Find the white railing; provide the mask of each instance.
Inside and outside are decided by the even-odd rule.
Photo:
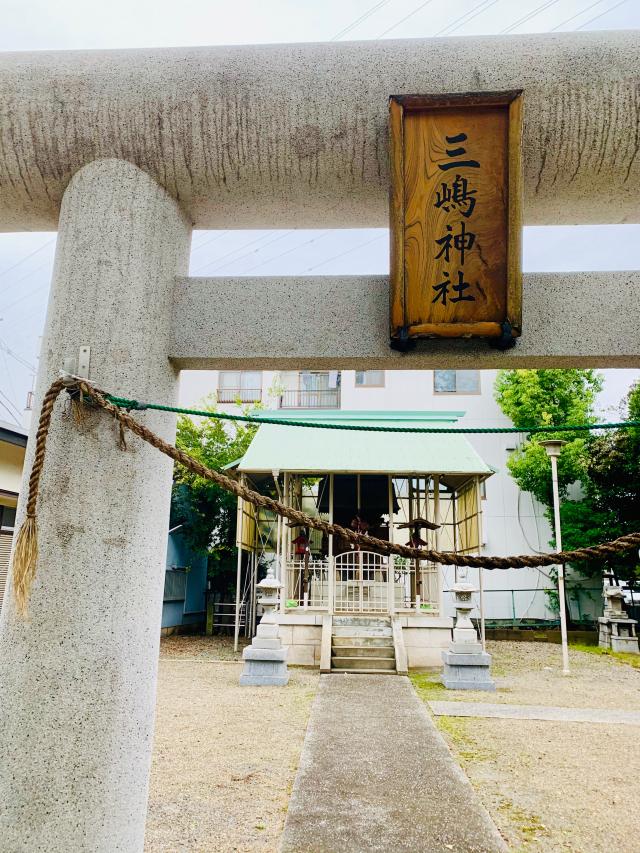
[[[329,609],[329,560],[309,558],[308,562],[303,560],[288,561],[286,575],[286,607],[294,607]]]
[[[217,391],[217,399],[218,403],[232,403],[230,404],[241,403],[260,402],[262,398],[262,389],[243,389],[219,388]]]
[[[337,612],[352,613],[385,612],[407,610],[415,610],[419,600],[421,613],[438,615],[440,598],[440,570],[436,564],[420,561],[416,578],[415,561],[395,556],[389,557],[374,552],[353,550],[338,555],[333,559],[334,567],[332,578],[328,559],[293,560],[286,563],[286,576],[285,603],[288,608],[332,609]],[[389,584],[391,564],[393,585]]]
[[[334,609],[339,612],[389,612],[389,591],[388,586],[389,558],[373,552],[363,551],[349,551],[335,557],[335,579]]]
[[[340,408],[340,388],[333,389],[301,390],[285,390],[279,396],[279,409],[301,408],[306,409],[331,409]]]
[[[419,598],[421,612],[426,613],[438,614],[440,605],[440,570],[438,565],[424,561],[419,561],[416,579],[415,561],[395,556],[394,561],[394,604],[397,609],[415,609]]]

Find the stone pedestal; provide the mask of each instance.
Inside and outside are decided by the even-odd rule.
[[[603,591],[603,596],[605,604],[603,616],[598,619],[599,625],[599,647],[607,648],[617,652],[640,653],[636,631],[637,621],[629,618],[623,606],[624,596],[622,589],[618,586],[610,582],[610,578],[606,575]]]
[[[442,652],[444,667],[442,682],[449,689],[483,690],[490,691],[495,690],[495,685],[490,675],[491,656],[483,650],[482,646],[478,641],[477,633],[470,618],[470,614],[473,608],[472,595],[475,591],[474,586],[463,581],[454,585],[452,589],[455,595],[456,624],[453,630],[453,640],[447,651]]]
[[[283,686],[287,684],[289,679],[287,664],[288,648],[283,647],[279,635],[279,628],[275,611],[278,604],[278,593],[282,585],[273,575],[273,569],[270,567],[266,578],[257,585],[259,599],[264,611],[263,616],[250,646],[243,650],[244,668],[239,680],[242,686],[266,686],[270,685]]]

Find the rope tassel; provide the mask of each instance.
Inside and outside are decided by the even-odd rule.
[[[36,507],[41,475],[45,459],[46,443],[55,402],[67,382],[61,378],[54,381],[43,398],[36,438],[36,446],[33,464],[29,481],[29,489],[25,520],[18,533],[13,554],[13,587],[17,610],[24,618],[27,614],[31,590],[36,574],[38,550]]]
[[[27,516],[18,533],[13,555],[13,582],[15,598],[18,611],[22,616],[26,616],[28,609],[31,587],[35,576],[38,553],[37,534],[37,521],[35,516]]]

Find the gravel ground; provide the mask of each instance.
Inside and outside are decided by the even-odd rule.
[[[220,645],[209,638],[173,637],[162,640],[154,747],[146,836],[145,853],[224,853],[277,850],[318,677],[316,672],[293,668],[288,689],[239,687],[240,663],[211,660],[220,654]]]
[[[233,648],[233,637],[228,635],[214,636],[188,635],[174,634],[161,639],[160,658],[183,658],[217,660],[242,660],[242,648],[250,642],[245,638],[239,638],[239,651],[235,652]]]
[[[640,815],[634,805],[640,797],[640,726],[441,717],[437,723],[513,851],[589,853],[608,853],[612,850],[640,851]],[[612,658],[582,651],[570,650],[571,676],[561,675],[560,646],[533,643],[497,642],[487,645],[494,658],[494,674],[499,687],[494,694],[448,691],[433,683],[434,675],[413,677],[419,693],[425,700],[478,701],[634,710],[640,709],[640,672]]]

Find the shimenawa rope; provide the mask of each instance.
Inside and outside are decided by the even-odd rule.
[[[567,551],[505,557],[468,555],[409,547],[355,532],[348,528],[313,517],[253,490],[226,474],[209,468],[179,449],[169,444],[108,399],[107,394],[86,380],[66,375],[53,382],[43,398],[36,438],[36,448],[30,478],[25,521],[21,527],[17,537],[13,560],[13,587],[19,613],[26,614],[32,584],[35,577],[38,552],[36,510],[40,479],[45,461],[46,443],[55,402],[61,392],[65,389],[71,393],[75,420],[82,420],[83,406],[88,402],[107,411],[119,425],[119,446],[124,449],[124,428],[128,429],[140,438],[186,468],[252,504],[265,508],[297,524],[339,536],[357,545],[365,545],[384,554],[394,554],[405,558],[425,560],[440,564],[492,569],[538,567],[608,557],[640,546],[640,531],[599,545]]]

